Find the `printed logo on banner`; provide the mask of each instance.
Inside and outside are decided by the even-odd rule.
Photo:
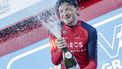
[[[10,12],[9,1],[7,0],[0,0],[0,17],[4,14],[8,14],[6,13]]]
[[[109,23],[105,24],[98,28],[98,32],[99,30],[98,35],[98,69],[122,69],[122,64],[121,60],[122,61],[121,57],[122,57],[120,54],[121,51],[122,53],[121,49],[122,51],[122,24],[119,22],[121,22],[120,19],[121,18],[114,20]],[[102,31],[101,29],[102,27]]]

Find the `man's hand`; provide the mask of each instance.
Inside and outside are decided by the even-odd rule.
[[[61,49],[66,47],[66,42],[64,38],[58,38],[57,41],[57,47],[60,51]]]

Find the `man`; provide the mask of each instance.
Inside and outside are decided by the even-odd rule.
[[[56,38],[54,35],[50,34],[49,37],[51,45],[51,57],[53,64],[57,65],[60,64],[61,64],[61,69],[66,69],[64,65],[64,61],[61,59],[63,59],[62,54],[62,48],[66,47],[73,55],[76,59],[80,67],[80,69],[96,69],[97,67],[97,54],[96,56],[97,52],[97,33],[96,29],[86,23],[82,21],[78,20],[78,5],[76,1],[74,0],[58,0],[57,4],[56,2],[56,7],[60,18],[62,22],[61,25],[62,23],[61,30],[61,34],[62,38]]]

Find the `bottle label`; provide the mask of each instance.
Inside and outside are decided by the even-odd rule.
[[[67,69],[80,69],[79,65],[77,63],[77,65],[70,68]]]
[[[66,52],[65,55],[66,58],[68,59],[72,58],[72,54],[70,52]]]

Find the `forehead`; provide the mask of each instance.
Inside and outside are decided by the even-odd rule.
[[[71,3],[66,2],[64,3],[63,3],[59,6],[59,10],[65,8],[73,8],[73,5],[69,4]]]

